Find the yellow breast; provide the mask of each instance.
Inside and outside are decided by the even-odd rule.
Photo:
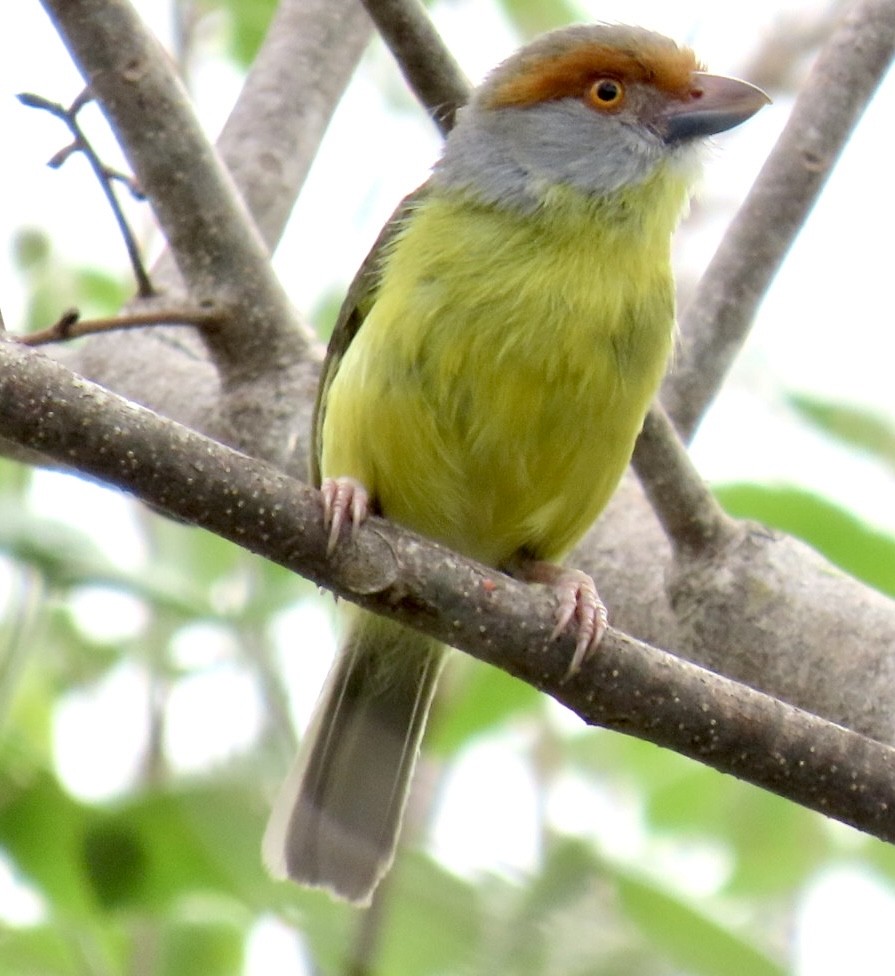
[[[322,471],[325,476],[351,475],[365,484],[385,516],[494,566],[520,552],[555,561],[570,549],[604,507],[625,468],[645,412],[664,371],[673,336],[673,291],[669,265],[669,238],[685,197],[685,181],[665,172],[660,178],[606,203],[592,203],[564,189],[546,192],[542,210],[533,215],[508,214],[459,200],[429,196],[410,218],[386,263],[375,303],[347,352],[329,390],[323,429]]]

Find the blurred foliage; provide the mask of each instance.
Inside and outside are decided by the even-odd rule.
[[[502,7],[509,20],[514,24],[522,38],[530,38],[550,29],[579,21],[582,15],[581,9],[576,3],[565,0],[554,0],[548,4],[540,0],[504,0]]]
[[[892,470],[895,470],[895,423],[890,419],[857,407],[840,403],[831,403],[804,395],[792,395],[788,400],[800,415],[828,435],[849,446],[863,450]]]
[[[273,917],[295,930],[316,974],[489,974],[509,976],[708,976],[722,972],[782,976],[788,970],[787,930],[800,894],[823,869],[843,858],[860,859],[886,883],[895,884],[893,849],[827,823],[793,804],[633,738],[558,724],[542,695],[502,673],[458,657],[447,671],[428,740],[430,763],[446,777],[474,744],[522,729],[523,755],[542,794],[541,857],[529,874],[458,877],[416,844],[405,850],[384,885],[373,941],[360,934],[364,915],[321,894],[271,882],[262,869],[258,848],[270,798],[287,762],[292,737],[270,621],[312,595],[314,588],[218,539],[142,511],[135,513],[150,559],[145,569],[117,567],[92,540],[90,512],[58,524],[29,514],[27,476],[11,462],[0,463],[0,570],[14,594],[0,612],[0,862],[39,899],[40,910],[30,922],[5,925],[0,936],[0,972],[14,976],[86,976],[90,974],[238,974],[244,972],[250,935],[259,921]],[[174,652],[177,634],[198,620],[231,635],[233,651],[264,693],[268,721],[247,751],[196,774],[174,773],[165,754],[165,702],[174,689],[215,664]],[[99,802],[76,797],[58,774],[53,748],[55,715],[67,695],[99,685],[125,659],[149,673],[145,705],[154,725],[148,743],[133,742],[138,771],[115,797]],[[611,832],[560,833],[547,815],[552,788],[571,777],[629,812],[642,836],[635,855],[617,849]],[[71,602],[89,588],[128,594],[147,614],[139,634],[111,643],[77,620]],[[693,886],[689,865],[708,859],[710,880]],[[473,809],[489,801],[484,784],[464,800]],[[742,486],[743,502],[763,497],[759,486]]]
[[[208,6],[222,7],[227,14],[229,46],[229,53],[235,62],[245,68],[251,65],[264,38],[271,18],[277,6],[276,0],[213,0]],[[177,0],[183,6],[198,6],[194,0]]]

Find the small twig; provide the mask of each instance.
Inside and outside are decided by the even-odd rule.
[[[126,188],[133,199],[142,202],[146,200],[146,195],[132,175],[122,172],[110,167],[106,167],[105,172],[110,181],[121,183]]]
[[[65,123],[74,138],[73,142],[55,154],[48,162],[49,167],[59,168],[75,153],[80,152],[86,158],[96,177],[111,208],[125,245],[136,280],[139,298],[153,297],[155,291],[143,265],[136,240],[124,214],[114,189],[115,182],[123,183],[135,198],[142,200],[144,196],[133,179],[107,166],[103,163],[87,138],[77,118],[79,111],[93,98],[88,87],[67,107],[32,93],[20,93],[18,97],[20,102],[26,106],[48,112]]]
[[[457,110],[469,99],[470,85],[458,64],[440,37],[424,7],[416,0],[363,0],[364,5],[396,59],[403,74],[413,92],[435,121],[444,136],[453,126]]]
[[[211,309],[179,308],[177,309],[124,313],[115,317],[81,320],[79,310],[73,309],[64,312],[54,324],[37,332],[14,337],[20,344],[28,346],[39,346],[62,341],[67,341],[87,335],[133,328],[167,325],[207,328],[212,327],[220,321],[220,314]]]

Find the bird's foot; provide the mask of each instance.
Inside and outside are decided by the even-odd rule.
[[[344,477],[324,479],[321,486],[324,510],[324,523],[330,529],[327,544],[327,556],[332,553],[338,542],[343,526],[347,523],[350,527],[352,541],[356,536],[358,528],[367,518],[370,508],[368,491],[356,478]]]
[[[608,627],[608,617],[606,608],[599,596],[593,579],[582,571],[563,567],[545,561],[533,561],[522,564],[514,574],[530,582],[542,583],[552,587],[558,600],[556,624],[550,638],[556,640],[572,623],[577,635],[576,646],[564,680],[574,676],[585,662],[594,654]]]

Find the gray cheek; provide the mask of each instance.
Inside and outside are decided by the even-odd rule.
[[[601,118],[575,99],[529,107],[492,111],[469,107],[450,136],[443,156],[433,173],[434,184],[474,196],[483,203],[507,206],[525,212],[536,209],[546,186],[563,184],[596,196],[607,195],[646,179],[660,160],[668,157],[669,151],[658,138],[617,118]]]

